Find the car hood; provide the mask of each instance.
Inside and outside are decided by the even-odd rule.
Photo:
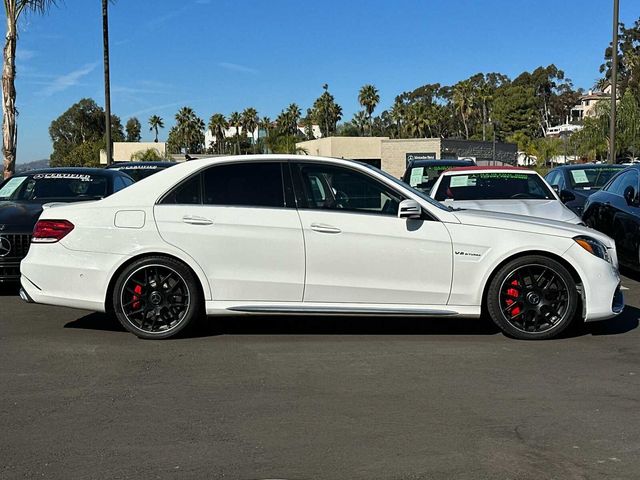
[[[581,221],[579,217],[558,200],[542,200],[514,199],[512,200],[482,200],[448,201],[443,202],[444,205],[460,208],[507,213],[526,216],[537,217],[572,223],[580,223]]]
[[[462,224],[507,230],[511,230],[553,236],[557,236],[567,238],[573,238],[577,236],[588,236],[597,239],[603,243],[608,247],[613,248],[615,244],[611,238],[597,231],[587,227],[550,219],[520,215],[496,212],[476,210],[455,210],[452,212]]]
[[[26,231],[31,232],[43,209],[42,205],[38,203],[26,202],[0,201],[0,230],[5,233],[16,232],[22,232]]]

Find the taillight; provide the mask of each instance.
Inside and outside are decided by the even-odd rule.
[[[32,238],[32,243],[53,243],[57,242],[66,236],[74,229],[74,225],[70,222],[66,220],[39,220],[35,225]]]

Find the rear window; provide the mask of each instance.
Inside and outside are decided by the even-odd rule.
[[[454,200],[495,200],[518,199],[555,199],[554,195],[539,175],[515,172],[495,172],[491,173],[474,173],[444,176],[435,195],[437,201]]]
[[[77,173],[40,173],[10,178],[0,189],[0,200],[25,201],[45,201],[57,200],[68,201],[105,198],[108,194],[109,179],[105,176]]]

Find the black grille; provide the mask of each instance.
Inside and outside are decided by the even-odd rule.
[[[4,261],[20,259],[24,258],[26,256],[30,246],[31,238],[31,234],[0,234],[0,264]],[[6,245],[7,240],[11,246],[10,251],[7,255],[1,256],[4,250],[2,246]]]

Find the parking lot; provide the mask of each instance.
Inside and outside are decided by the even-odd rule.
[[[448,319],[296,318],[289,317],[229,318],[209,323],[197,337],[170,341],[142,341],[124,331],[114,320],[100,314],[22,303],[12,289],[4,289],[0,301],[0,440],[1,478],[105,478],[362,479],[505,478],[530,479],[637,478],[640,467],[640,282],[625,276],[627,310],[617,319],[575,330],[558,341],[522,342],[506,338],[485,321]]]

